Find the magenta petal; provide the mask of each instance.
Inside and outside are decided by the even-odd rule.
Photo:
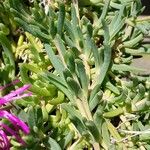
[[[14,98],[10,98],[12,99],[7,101],[10,101],[20,99],[26,97],[28,97],[32,95],[32,92],[29,92],[27,93],[13,97]]]
[[[16,89],[18,90],[13,91],[10,93],[2,97],[5,99],[8,99],[13,98],[13,97],[21,94],[25,91],[29,89],[31,85],[27,84],[28,85],[24,85],[23,87]]]
[[[1,98],[0,99],[0,105],[2,105],[14,100],[21,99],[22,98],[31,96],[33,94],[30,92],[28,93],[26,93],[19,96],[20,95],[7,99],[3,98],[5,97]]]
[[[27,84],[19,88],[12,92],[15,93],[17,95],[18,95],[29,89],[31,86],[30,84]]]
[[[17,141],[23,145],[27,144],[24,142],[24,140],[22,140],[22,139],[18,134],[18,133],[13,130],[8,126],[4,124],[0,123],[1,128],[2,127],[9,133],[17,139]]]
[[[10,146],[10,143],[7,137],[7,136],[3,130],[0,130],[0,149],[3,150],[9,150]]]
[[[2,130],[0,130],[0,150],[9,150],[10,148],[10,141],[9,141],[5,132],[7,132],[16,138],[18,142],[19,142],[24,145],[25,144],[27,144],[22,139],[19,134],[19,130],[23,131],[25,134],[29,134],[30,130],[28,126],[21,120],[17,117],[9,112],[8,112],[4,110],[0,110],[0,118],[5,118],[9,120],[12,124],[13,125],[13,129],[12,129],[8,126],[6,124],[0,123],[0,127],[4,129],[4,131]],[[2,105],[13,100],[19,99],[30,96],[33,94],[31,92],[25,93],[24,92],[30,88],[30,85],[25,85],[20,88],[19,88],[4,96],[0,98],[0,105]],[[4,86],[5,87],[0,87],[0,90],[4,89],[9,86],[13,84],[15,84],[20,81],[18,80],[16,80],[11,83]]]
[[[8,112],[4,110],[0,110],[0,117],[2,118],[6,118],[13,124],[16,129],[18,129],[19,126],[20,128],[25,134],[29,134],[30,131],[28,126],[21,120],[15,116]]]
[[[7,100],[3,98],[0,98],[0,105],[2,105],[8,102],[7,101]]]

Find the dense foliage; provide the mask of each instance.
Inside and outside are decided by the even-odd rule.
[[[107,150],[132,150],[136,149],[145,150],[150,149],[150,124],[149,120],[150,116],[149,108],[150,104],[150,77],[143,68],[138,68],[131,65],[135,57],[148,55],[150,52],[150,44],[144,41],[145,37],[150,35],[150,21],[149,17],[143,18],[139,16],[143,10],[140,0],[78,0],[47,0],[43,1],[37,0],[1,0],[0,3],[0,66],[0,84],[4,85],[16,79],[20,79],[21,83],[13,87],[14,89],[24,84],[31,84],[31,88],[32,96],[13,102],[10,107],[11,111],[27,123],[30,128],[30,134],[22,138],[26,141],[26,146],[22,146],[17,141],[11,140],[12,150],[17,150],[21,149],[58,150],[64,149],[69,150],[91,149],[98,150],[102,149]],[[13,89],[8,88],[1,93],[2,96]]]

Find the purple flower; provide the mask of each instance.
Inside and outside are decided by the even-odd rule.
[[[1,122],[0,123],[0,150],[9,150],[10,148],[10,140],[7,135],[8,134],[15,137],[18,142],[23,145],[25,145],[25,143],[23,139],[21,137],[19,133],[20,129],[24,134],[29,134],[30,131],[28,126],[20,119],[16,116],[9,112],[5,110],[0,110],[0,118],[5,118],[14,126],[10,128],[9,126]],[[30,88],[30,84],[29,86],[28,84],[23,86],[22,87],[17,89],[6,95],[2,97],[0,97],[0,105],[3,105],[14,100],[19,99],[33,95],[32,94],[31,92],[25,93],[24,92]],[[9,86],[13,85],[19,82],[19,80],[16,80],[11,83],[4,86],[5,87],[0,87],[0,90],[2,90]]]
[[[10,93],[6,95],[1,98],[0,99],[0,105],[2,105],[13,100],[19,99],[25,97],[31,96],[33,94],[31,92],[27,93],[22,93],[25,91],[29,89],[30,87],[30,85],[26,84],[28,85],[24,85],[23,87],[16,89],[18,90],[13,91]]]
[[[6,133],[2,130],[0,130],[0,148],[3,150],[9,150],[10,144],[9,139],[7,137]]]

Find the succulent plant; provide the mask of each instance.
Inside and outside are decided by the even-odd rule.
[[[144,75],[145,70],[131,65],[136,55],[143,56],[149,54],[150,45],[144,41],[145,37],[150,34],[149,29],[150,22],[148,17],[144,19],[138,17],[143,10],[140,0],[133,1],[129,0],[108,0],[104,1],[100,0],[91,0],[87,1],[81,0],[65,1],[61,0],[45,1],[28,1],[10,0],[5,2],[7,10],[14,18],[14,24],[23,30],[18,39],[16,45],[12,46],[9,40],[8,34],[4,34],[5,25],[1,23],[0,41],[8,60],[13,64],[19,61],[19,71],[18,75],[23,83],[33,85],[30,89],[33,93],[33,97],[16,103],[21,107],[25,107],[24,117],[26,117],[32,133],[28,138],[28,149],[66,149],[70,150],[83,149],[93,149],[97,150],[102,149],[148,149],[149,145],[149,119],[150,80],[149,75]]]

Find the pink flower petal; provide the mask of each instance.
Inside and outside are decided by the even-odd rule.
[[[13,97],[11,100],[15,100],[20,99],[26,97],[28,97],[32,95],[32,92],[29,92],[27,93]]]
[[[7,100],[3,98],[0,98],[0,105],[7,103]]]
[[[0,123],[0,127],[4,129],[6,131],[0,130],[0,150],[9,150],[10,148],[10,141],[9,141],[5,132],[7,132],[16,138],[18,142],[20,142],[22,145],[27,144],[22,139],[19,134],[19,130],[23,131],[25,134],[29,134],[30,130],[28,126],[21,120],[17,117],[9,112],[8,112],[4,110],[0,110],[0,118],[5,118],[9,120],[12,124],[13,125],[13,129],[12,129],[8,126],[6,124]],[[6,103],[11,101],[14,100],[19,99],[30,96],[33,94],[31,92],[25,93],[24,92],[29,89],[31,85],[28,85],[28,84],[19,88],[4,96],[0,98],[0,105],[6,104]],[[15,84],[19,82],[19,80],[15,80],[15,81],[2,87],[0,87],[0,90],[2,90],[9,86],[13,84]]]
[[[0,110],[0,116],[1,118],[5,118],[9,120],[14,126],[16,129],[21,129],[25,134],[29,134],[30,130],[28,126],[21,120],[15,116],[8,112],[4,110]]]
[[[31,96],[33,94],[30,92],[28,93],[26,93],[19,96],[20,95],[7,99],[3,98],[5,97],[1,98],[0,99],[0,105],[2,105],[14,100],[21,99],[22,98]]]
[[[8,99],[13,98],[13,97],[21,94],[25,91],[29,89],[31,85],[27,84],[28,85],[24,85],[23,87],[16,89],[18,90],[13,91],[10,93],[2,97],[5,99]]]
[[[0,123],[0,126],[4,128],[6,131],[7,132],[9,133],[17,139],[17,141],[23,145],[25,145],[26,144],[24,140],[22,140],[22,139],[19,135],[19,133],[18,133],[10,128],[10,127],[2,123]]]
[[[0,149],[3,150],[9,150],[10,148],[10,142],[7,137],[7,136],[3,130],[0,130],[0,140],[1,138],[0,145]]]

